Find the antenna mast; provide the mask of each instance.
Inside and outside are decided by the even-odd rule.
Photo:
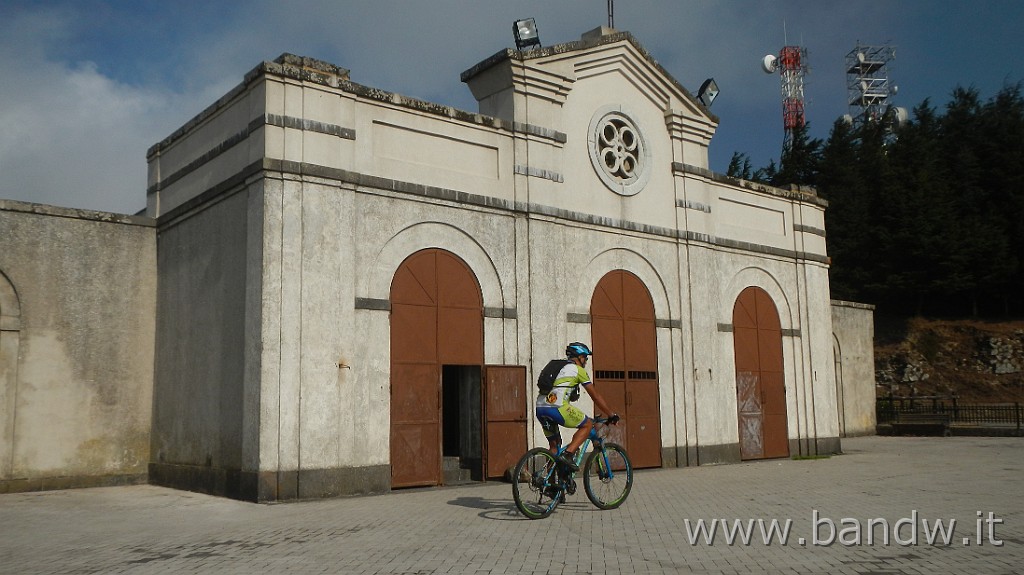
[[[607,0],[608,14],[608,27],[614,29],[614,0]]]
[[[846,70],[848,94],[848,103],[850,108],[849,119],[855,130],[869,123],[887,120],[898,124],[906,121],[906,109],[892,107],[890,101],[897,91],[897,87],[889,82],[889,64],[895,59],[895,47],[886,46],[862,46],[858,45],[846,55]]]
[[[762,65],[765,72],[770,73],[779,72],[781,79],[781,89],[783,102],[783,117],[784,133],[783,150],[787,150],[791,147],[793,138],[793,131],[805,125],[804,104],[804,78],[808,71],[807,62],[807,49],[799,46],[784,46],[778,57],[770,54],[764,57]]]
[[[797,46],[784,46],[779,55],[782,94],[783,98],[783,120],[785,132],[783,146],[783,150],[787,150],[792,146],[793,130],[805,126],[804,103],[804,78],[807,72],[807,52],[805,48]]]

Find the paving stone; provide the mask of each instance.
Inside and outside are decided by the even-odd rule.
[[[818,460],[778,460],[705,467],[638,471],[630,498],[617,510],[601,511],[591,505],[581,490],[546,520],[528,521],[515,511],[509,484],[498,482],[448,488],[405,490],[385,495],[271,505],[259,505],[146,485],[0,495],[0,573],[354,573],[367,574],[516,573],[754,573],[767,572],[877,574],[955,573],[1016,573],[1024,561],[1024,438],[952,438],[870,437],[843,440],[844,455]],[[766,544],[760,528],[774,520],[791,523],[785,545],[777,534]],[[948,544],[927,541],[938,519],[946,525],[957,520]],[[716,519],[713,543],[692,532],[699,521],[707,526]],[[722,521],[728,528],[754,526],[747,541],[738,533],[730,545]],[[867,544],[868,520],[876,520],[873,544]],[[916,535],[916,545],[897,545],[896,534],[904,541]],[[883,543],[883,524],[890,543]]]

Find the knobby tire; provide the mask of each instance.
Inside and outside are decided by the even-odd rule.
[[[559,497],[564,491],[558,479],[556,458],[547,449],[538,447],[530,450],[520,459],[513,471],[512,480],[514,501],[520,512],[529,519],[541,519],[551,514],[559,503]]]
[[[588,458],[583,469],[585,491],[591,502],[600,509],[613,509],[619,507],[626,499],[630,492],[633,480],[633,471],[631,463],[623,447],[614,443],[606,442],[603,448],[592,452]]]

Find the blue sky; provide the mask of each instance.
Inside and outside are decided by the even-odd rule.
[[[315,57],[349,69],[354,82],[472,111],[477,106],[458,74],[513,42],[510,25],[518,18],[535,17],[544,45],[576,40],[582,33],[607,22],[607,0],[250,0],[0,1],[0,198],[132,214],[145,207],[146,151],[241,81],[248,70],[285,52]],[[813,137],[826,138],[834,120],[847,112],[844,57],[856,44],[896,46],[896,58],[889,77],[900,87],[895,104],[911,108],[929,97],[934,106],[944,106],[955,86],[975,87],[986,101],[1006,85],[1024,81],[1024,2],[1017,0],[803,0],[617,0],[614,27],[631,32],[680,83],[695,93],[705,78],[714,77],[722,90],[712,109],[721,122],[711,145],[711,169],[724,172],[734,151],[747,152],[756,168],[779,156],[782,137],[780,78],[760,71],[761,58],[791,43],[808,49],[810,69],[805,85],[806,113]]]

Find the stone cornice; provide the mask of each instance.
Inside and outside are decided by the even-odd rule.
[[[401,95],[351,82],[347,70],[314,59],[285,54],[273,62],[265,61],[246,74],[242,82],[170,135],[147,150],[148,160],[170,146],[213,116],[256,83],[268,77],[279,77],[323,86],[367,100],[400,107],[435,116],[515,133],[524,133],[558,143],[566,143],[567,134],[539,126],[497,118]],[[304,62],[303,66],[295,65],[296,61]]]
[[[62,207],[21,201],[0,199],[0,213],[4,211],[26,213],[46,216],[95,221],[107,223],[152,227],[156,225],[155,219],[141,215],[131,215],[99,211]]]
[[[674,173],[678,175],[695,175],[704,177],[715,182],[741,188],[747,191],[751,191],[811,204],[823,207],[828,207],[828,202],[818,196],[814,188],[791,185],[790,190],[730,177],[704,168],[678,162],[672,162],[672,168]]]
[[[248,166],[236,174],[182,205],[160,216],[158,220],[159,226],[171,225],[186,214],[241,190],[245,181],[269,172],[331,180],[355,187],[357,192],[370,193],[377,191],[404,195],[518,213],[536,217],[545,217],[592,226],[596,226],[690,243],[695,243],[783,258],[801,260],[828,265],[830,259],[824,255],[723,238],[701,233],[657,226],[533,203],[519,202],[444,188],[374,176],[350,171],[304,163],[272,159],[264,159]]]

